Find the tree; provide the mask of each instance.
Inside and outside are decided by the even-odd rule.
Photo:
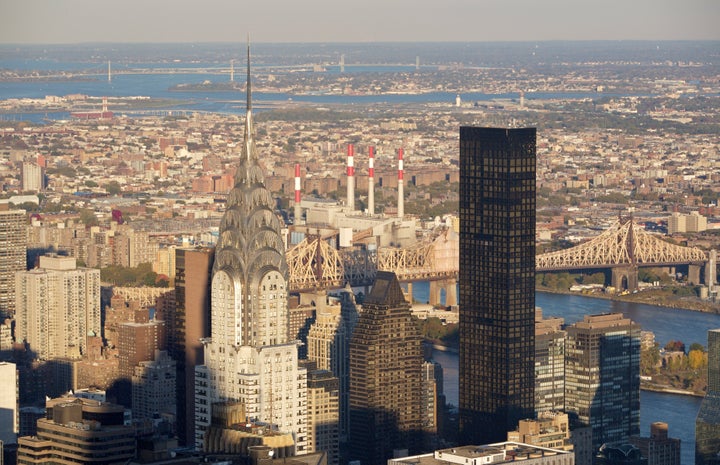
[[[671,340],[666,344],[664,348],[666,351],[677,352],[681,351],[684,352],[685,350],[685,344],[681,341]]]
[[[688,354],[688,359],[689,367],[694,370],[698,370],[705,367],[707,363],[707,355],[705,352],[698,350],[691,350]]]
[[[113,180],[108,183],[104,186],[104,189],[111,195],[117,195],[121,193],[122,189],[119,183],[118,182]]]
[[[94,213],[92,209],[80,209],[80,221],[87,226],[95,226],[99,224],[98,220]]]

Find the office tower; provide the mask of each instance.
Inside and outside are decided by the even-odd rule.
[[[0,255],[0,318],[13,316],[15,311],[15,272],[26,270],[27,236],[27,216],[25,210],[2,210],[8,206],[0,204],[0,251],[4,251]]]
[[[307,345],[308,360],[313,361],[320,370],[328,370],[338,379],[339,401],[339,408],[340,438],[344,442],[347,435],[348,415],[347,405],[348,395],[348,389],[350,338],[348,326],[343,318],[341,302],[331,301],[330,305],[319,306],[316,313],[315,321],[308,332]]]
[[[701,404],[696,418],[695,429],[696,442],[695,447],[695,465],[717,464],[717,454],[720,449],[720,329],[708,330],[708,385],[707,392]]]
[[[176,267],[175,274],[175,310],[168,313],[168,347],[170,355],[177,363],[177,432],[180,444],[191,445],[195,443],[195,367],[204,363],[201,339],[210,337],[210,278],[214,256],[214,248],[198,248],[196,249],[177,249],[175,256]]]
[[[16,327],[15,340],[26,342],[36,358],[42,359],[61,358],[79,358],[85,353],[87,345],[87,336],[101,335],[100,296],[100,269],[77,268],[75,259],[71,257],[49,256],[40,256],[39,268],[16,274]]]
[[[37,435],[18,438],[17,465],[29,465],[43,463],[100,463],[107,464],[126,463],[135,457],[136,451],[135,427],[124,425],[125,418],[124,409],[120,406],[112,404],[71,397],[64,397],[46,401],[47,417],[37,420]]]
[[[5,444],[12,444],[16,443],[19,426],[19,393],[18,374],[14,363],[0,362],[0,441]]]
[[[663,422],[655,422],[650,425],[650,437],[632,437],[629,442],[640,449],[643,457],[647,459],[647,465],[680,465],[681,461],[680,457],[681,445],[680,439],[670,438],[668,435],[668,424]]]
[[[134,322],[126,322],[119,325],[118,352],[119,363],[118,364],[119,382],[118,403],[128,407],[132,406],[132,379],[136,369],[141,362],[153,361],[157,352],[166,349],[166,329],[164,321],[150,320],[148,309],[137,310]]]
[[[267,424],[277,425],[279,431],[293,434],[297,454],[306,453],[306,417],[307,371],[298,365],[298,342],[289,338],[288,286],[288,267],[285,256],[285,247],[281,233],[282,225],[274,210],[275,203],[264,182],[264,174],[258,162],[251,108],[251,87],[248,47],[247,110],[241,158],[235,177],[235,185],[228,195],[226,210],[220,224],[211,281],[211,338],[203,340],[205,365],[196,368],[196,446],[201,448],[204,432],[211,423],[213,403],[242,402],[248,417]]]
[[[422,338],[394,273],[378,271],[371,291],[363,303],[363,311],[359,318],[350,342],[350,460],[360,460],[365,465],[384,464],[397,449],[406,449],[412,452],[417,451],[420,446],[423,425]]]
[[[504,440],[507,432],[515,428],[519,420],[532,417],[534,413],[535,293],[535,232],[536,132],[534,128],[515,129],[460,127],[460,233],[459,390],[459,417],[462,442],[479,444]]]
[[[592,446],[596,450],[604,443],[626,442],[631,436],[639,434],[640,394],[639,362],[640,358],[640,326],[619,313],[598,315],[586,315],[583,320],[567,327],[565,374],[565,411],[580,423],[592,427]]]
[[[339,446],[340,442],[339,431],[340,422],[339,411],[339,380],[329,370],[308,370],[307,419],[308,426],[307,431],[308,452],[323,451],[327,453],[327,465],[337,465],[339,461]]]
[[[156,351],[152,360],[142,361],[135,367],[132,379],[132,405],[133,419],[156,419],[164,416],[170,423],[175,423],[176,405],[176,400],[172,394],[176,389],[176,364],[165,351]]]
[[[559,318],[551,318],[543,319],[542,310],[537,309],[536,313],[535,334],[535,409],[537,413],[565,410],[565,343],[566,333],[562,328],[565,319]]]

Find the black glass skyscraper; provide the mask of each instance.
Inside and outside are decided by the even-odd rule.
[[[499,128],[460,127],[460,290],[459,405],[461,437],[465,444],[486,444],[505,440],[507,431],[515,429],[520,419],[532,417],[534,408],[535,225],[536,211],[536,128],[511,129]]]

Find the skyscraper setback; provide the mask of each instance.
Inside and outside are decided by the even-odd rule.
[[[304,454],[306,445],[306,414],[305,410],[307,390],[307,370],[298,365],[298,343],[289,339],[289,316],[287,300],[288,267],[285,256],[285,247],[281,235],[281,224],[274,212],[274,200],[266,187],[256,151],[252,118],[249,55],[248,47],[247,113],[241,161],[235,176],[235,185],[228,195],[226,211],[221,221],[211,280],[211,338],[204,340],[204,366],[196,367],[196,445],[201,447],[205,431],[209,428],[214,405],[242,403],[247,418],[276,426],[283,432],[294,434],[296,453]]]
[[[461,438],[464,443],[480,444],[504,441],[507,432],[515,428],[519,420],[533,416],[534,404],[535,298],[536,128],[507,129],[503,128],[460,127],[460,291],[459,407]]]

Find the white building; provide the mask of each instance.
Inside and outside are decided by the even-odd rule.
[[[0,362],[0,444],[13,444],[17,443],[17,437],[19,430],[18,399],[19,395],[18,388],[18,377],[15,363]]]
[[[263,170],[259,165],[254,141],[249,80],[248,75],[248,105],[241,161],[235,176],[235,185],[228,195],[227,206],[220,225],[211,282],[211,338],[203,340],[205,365],[196,367],[196,447],[202,448],[205,434],[211,423],[213,404],[224,402],[241,402],[250,421],[275,425],[280,432],[292,433],[295,441],[295,451],[298,455],[307,453],[307,370],[298,365],[298,341],[289,340],[288,279],[289,273],[279,218],[275,215],[273,197],[265,186]]]
[[[67,358],[80,358],[86,349],[88,335],[99,335],[101,331],[100,302],[100,269],[77,268],[75,257],[41,256],[39,268],[16,274],[16,320],[15,337],[16,341],[25,341],[38,359]]]

